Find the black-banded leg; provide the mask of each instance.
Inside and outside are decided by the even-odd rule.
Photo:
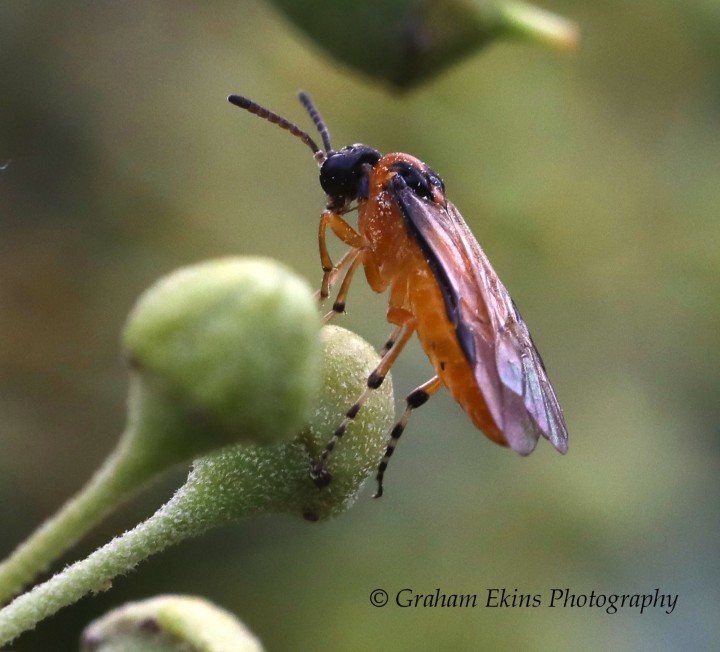
[[[356,255],[348,267],[333,305],[332,310],[322,317],[322,324],[325,325],[337,314],[342,314],[345,310],[345,305],[347,296],[354,274],[358,267],[363,261],[362,251],[357,251]]]
[[[392,430],[387,446],[386,451],[378,467],[376,478],[378,485],[377,493],[372,497],[377,498],[383,496],[383,480],[389,461],[397,446],[398,441],[402,434],[408,422],[411,412],[415,409],[421,406],[435,393],[444,385],[437,375],[432,378],[411,392],[406,399],[406,407],[403,414]]]
[[[338,262],[331,267],[329,272],[323,272],[323,277],[321,287],[314,293],[314,298],[321,306],[328,297],[339,277],[353,261],[358,254],[360,250],[356,248],[352,248],[345,252]]]
[[[395,330],[388,342],[389,346],[382,357],[378,365],[368,378],[366,388],[354,404],[350,407],[342,421],[331,437],[319,459],[312,467],[311,474],[316,485],[321,488],[327,486],[331,480],[331,475],[325,467],[328,457],[338,442],[344,435],[349,425],[356,417],[362,407],[375,390],[381,386],[391,367],[414,332],[415,328],[414,318],[409,318],[407,322]]]
[[[379,354],[381,358],[385,356],[390,349],[394,346],[403,329],[403,326],[398,326],[391,334],[387,340],[384,346],[380,351]]]

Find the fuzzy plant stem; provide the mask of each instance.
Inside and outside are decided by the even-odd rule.
[[[93,553],[89,557],[70,566],[44,583],[18,598],[0,612],[0,645],[7,643],[63,607],[75,602],[88,593],[106,590],[111,586],[112,579],[131,570],[141,561],[175,543],[198,533],[201,528],[202,520],[194,521],[177,508],[178,502],[183,503],[180,491],[173,500],[145,521]]]
[[[202,263],[170,273],[145,292],[133,310],[123,332],[123,348],[130,367],[130,379],[127,428],[113,453],[86,486],[0,565],[0,605],[4,604],[123,501],[168,468],[242,440],[269,442],[291,438],[311,407],[317,384],[319,351],[317,310],[308,285],[277,262],[256,258],[227,258]]]
[[[147,477],[144,473],[137,473],[146,467],[133,454],[133,447],[120,446],[105,462],[85,487],[56,514],[39,528],[0,565],[0,604],[4,603],[42,571],[57,557],[58,553],[70,547],[120,502],[132,493],[139,483]],[[127,436],[121,441],[129,442]]]
[[[196,460],[187,481],[166,504],[147,520],[18,598],[0,611],[0,646],[10,642],[23,632],[89,593],[109,589],[114,578],[130,571],[143,560],[167,547],[216,527],[261,514],[294,514],[311,521],[322,521],[342,513],[353,504],[364,481],[376,468],[384,452],[387,433],[394,419],[392,384],[389,377],[367,402],[329,461],[328,470],[332,476],[332,483],[320,491],[311,478],[310,461],[318,458],[345,410],[366,386],[366,379],[379,360],[372,347],[353,333],[334,327],[325,327],[321,333],[322,358],[322,392],[304,430],[288,441],[261,444],[247,443],[227,447]]]

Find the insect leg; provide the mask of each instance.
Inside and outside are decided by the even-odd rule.
[[[379,353],[381,358],[393,347],[401,332],[403,328],[403,325],[397,327],[392,333]]]
[[[406,407],[404,412],[400,419],[393,428],[385,453],[378,467],[376,479],[378,484],[378,488],[374,498],[380,498],[383,494],[383,478],[389,462],[390,457],[393,455],[399,439],[403,432],[409,419],[412,410],[422,405],[435,393],[444,385],[437,375],[432,378],[411,392],[406,399]]]
[[[363,261],[363,257],[358,249],[350,251],[356,251],[357,255],[349,266],[337,295],[331,311],[324,316],[322,320],[323,325],[329,322],[336,314],[340,314],[344,312],[346,299],[353,276],[358,267]]]
[[[329,294],[331,283],[336,275],[338,266],[334,265],[328,251],[326,239],[326,232],[328,225],[338,238],[355,249],[363,247],[363,237],[337,213],[329,209],[323,212],[320,219],[318,239],[323,276],[319,298],[321,303],[325,301]]]
[[[325,468],[328,457],[338,442],[344,435],[349,425],[356,417],[361,408],[376,389],[380,387],[390,369],[402,350],[414,333],[415,327],[414,317],[409,315],[407,321],[398,329],[393,332],[392,344],[384,354],[376,368],[368,377],[367,386],[365,390],[347,412],[344,418],[328,442],[318,461],[313,465],[311,474],[315,483],[318,487],[327,486],[331,480],[331,475]]]
[[[351,248],[345,252],[339,261],[335,265],[328,276],[327,285],[327,290],[328,294],[336,282],[337,279],[353,260],[355,255],[358,253],[358,249]],[[314,295],[315,300],[322,304],[327,297],[321,299],[323,290],[319,288]]]

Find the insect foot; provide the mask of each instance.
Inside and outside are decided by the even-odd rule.
[[[332,475],[325,467],[323,462],[313,462],[311,470],[311,476],[316,486],[320,489],[327,487],[332,482]]]

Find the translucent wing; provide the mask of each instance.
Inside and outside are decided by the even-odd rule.
[[[563,414],[539,353],[534,345],[527,327],[510,296],[457,209],[449,202],[444,206],[419,196],[399,178],[395,177],[390,188],[400,207],[409,230],[420,247],[441,289],[448,316],[455,329],[459,342],[497,426],[503,433],[511,448],[524,456],[534,449],[539,436],[546,437],[561,454],[567,451],[567,430]]]

